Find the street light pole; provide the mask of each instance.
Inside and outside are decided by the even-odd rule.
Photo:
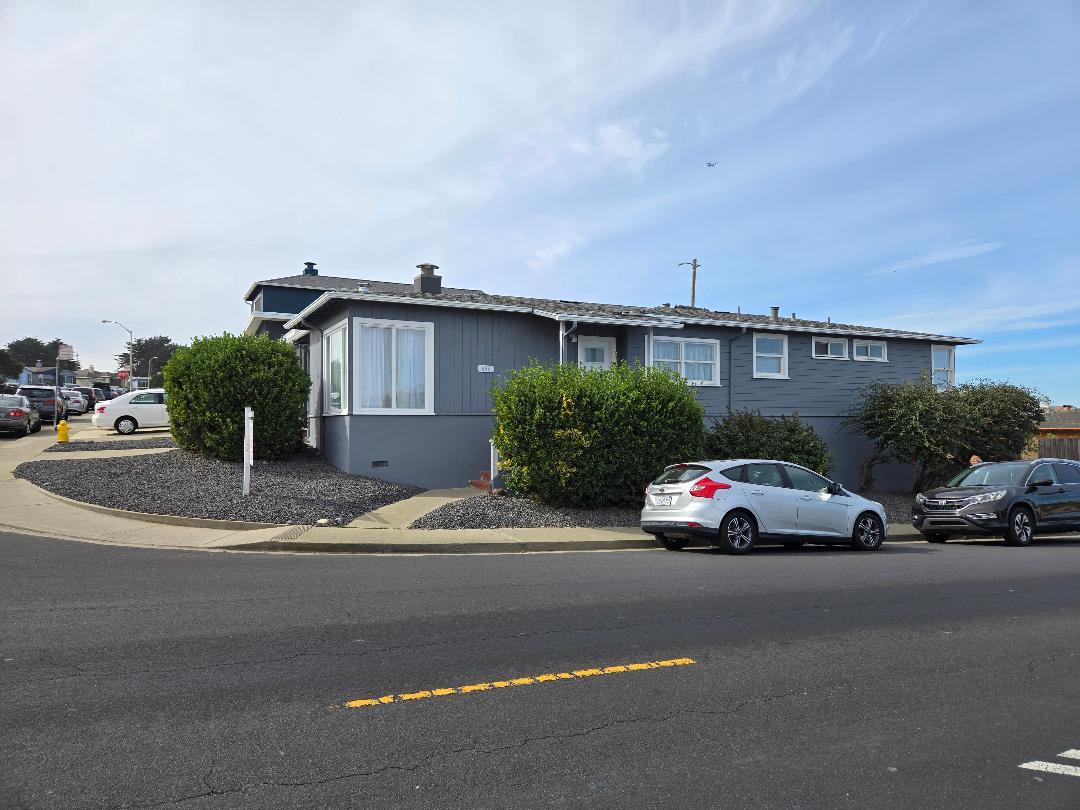
[[[156,356],[151,358],[148,362],[148,366],[147,381],[148,381],[147,388],[152,387],[152,363],[158,359]]]
[[[111,323],[119,326],[127,332],[129,336],[129,386],[134,384],[132,378],[135,372],[134,368],[133,347],[134,340],[132,331],[121,323],[117,321],[106,319],[102,319],[102,323]]]

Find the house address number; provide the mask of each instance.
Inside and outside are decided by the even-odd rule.
[[[477,366],[477,371],[481,373],[492,373],[495,371],[495,367],[493,365],[481,364]]]

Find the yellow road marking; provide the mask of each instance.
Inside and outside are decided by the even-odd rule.
[[[346,702],[345,707],[357,708],[384,705],[396,702],[411,701],[428,698],[470,693],[510,687],[548,683],[560,680],[572,680],[596,676],[689,665],[697,662],[693,659],[685,657],[672,659],[581,669],[570,672],[547,673],[533,676],[520,677],[497,681],[465,685],[457,687],[432,689],[373,698],[358,699]]]

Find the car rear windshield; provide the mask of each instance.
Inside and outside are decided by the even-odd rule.
[[[17,408],[22,406],[23,404],[21,397],[9,396],[0,396],[0,408]]]
[[[687,464],[681,464],[667,468],[653,483],[657,485],[679,483],[695,480],[702,475],[709,472],[709,468],[701,465]]]
[[[986,486],[999,485],[1014,486],[1019,485],[1023,482],[1030,467],[1027,462],[1008,462],[1004,463],[979,465],[965,470],[948,482],[948,486]]]
[[[52,389],[30,388],[17,390],[18,395],[27,397],[33,399],[38,399],[55,398],[55,394]]]

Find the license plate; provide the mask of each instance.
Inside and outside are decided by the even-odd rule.
[[[668,506],[672,504],[672,495],[655,495],[654,497],[656,505],[661,506]]]

